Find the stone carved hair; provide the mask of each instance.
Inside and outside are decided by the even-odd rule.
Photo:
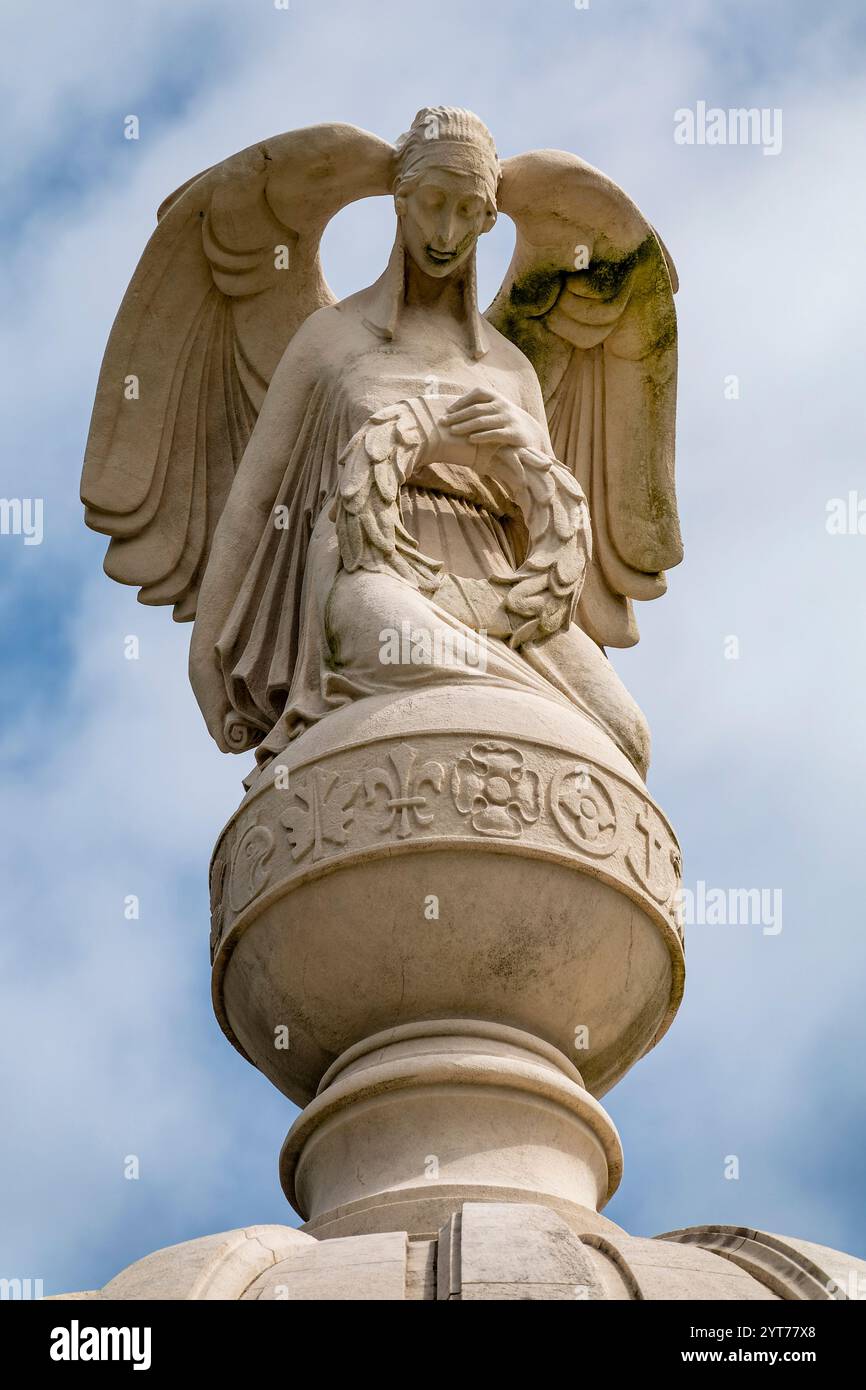
[[[394,198],[407,194],[416,187],[428,170],[445,169],[473,179],[479,195],[484,198],[491,227],[497,216],[497,194],[501,169],[492,135],[484,123],[473,112],[460,108],[438,106],[420,108],[408,131],[395,142],[396,172],[393,187]],[[395,245],[378,301],[364,320],[368,327],[386,340],[392,340],[397,330],[404,285],[405,251],[399,224]],[[486,354],[486,343],[477,303],[477,276],[474,249],[467,263],[463,287],[470,355],[477,360]]]
[[[491,212],[495,215],[497,208],[497,193],[501,169],[493,138],[489,130],[477,115],[466,109],[438,106],[420,109],[409,130],[397,140],[395,147],[397,154],[397,170],[394,188],[395,196],[408,192],[417,184],[425,170],[431,168],[447,168],[473,177]]]

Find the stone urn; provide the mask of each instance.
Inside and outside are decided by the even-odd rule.
[[[280,1175],[286,1195],[312,1231],[336,1236],[384,1229],[433,1234],[465,1200],[541,1202],[586,1221],[615,1192],[622,1164],[619,1136],[598,1099],[665,1034],[681,999],[685,967],[677,907],[681,857],[673,832],[634,769],[598,726],[574,707],[524,691],[469,689],[465,686],[361,699],[308,730],[263,770],[218,840],[211,867],[213,997],[218,1020],[232,1044],[302,1110],[283,1146]]]

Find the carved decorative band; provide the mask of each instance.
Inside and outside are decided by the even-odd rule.
[[[364,852],[457,841],[500,842],[567,861],[624,888],[682,935],[677,908],[681,871],[680,850],[667,822],[645,792],[611,770],[559,750],[521,740],[455,740],[453,733],[433,734],[340,750],[314,763],[289,769],[278,760],[272,765],[273,781],[258,789],[239,810],[218,843],[211,869],[212,955],[233,923],[267,890]]]

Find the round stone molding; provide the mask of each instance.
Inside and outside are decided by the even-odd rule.
[[[622,1149],[616,1129],[601,1105],[585,1091],[578,1070],[553,1047],[520,1030],[469,1019],[428,1021],[389,1029],[347,1050],[324,1075],[317,1096],[293,1125],[281,1153],[281,1180],[290,1203],[309,1222],[325,1225],[343,1211],[398,1205],[404,1219],[411,1219],[412,1197],[448,1192],[456,1205],[479,1191],[525,1192],[527,1200],[554,1199],[584,1211],[597,1212],[617,1189],[622,1170]]]

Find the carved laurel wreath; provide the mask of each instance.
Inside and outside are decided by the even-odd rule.
[[[376,412],[354,435],[340,457],[341,475],[333,513],[344,569],[391,572],[421,591],[434,592],[443,579],[441,562],[423,554],[402,522],[399,501],[400,487],[425,464],[435,461],[467,465],[503,483],[523,514],[530,540],[525,560],[508,581],[505,609],[517,620],[509,643],[513,647],[545,639],[569,625],[591,555],[591,533],[586,497],[573,475],[554,459],[531,448],[484,450],[448,436],[439,428],[427,397],[403,401]]]

